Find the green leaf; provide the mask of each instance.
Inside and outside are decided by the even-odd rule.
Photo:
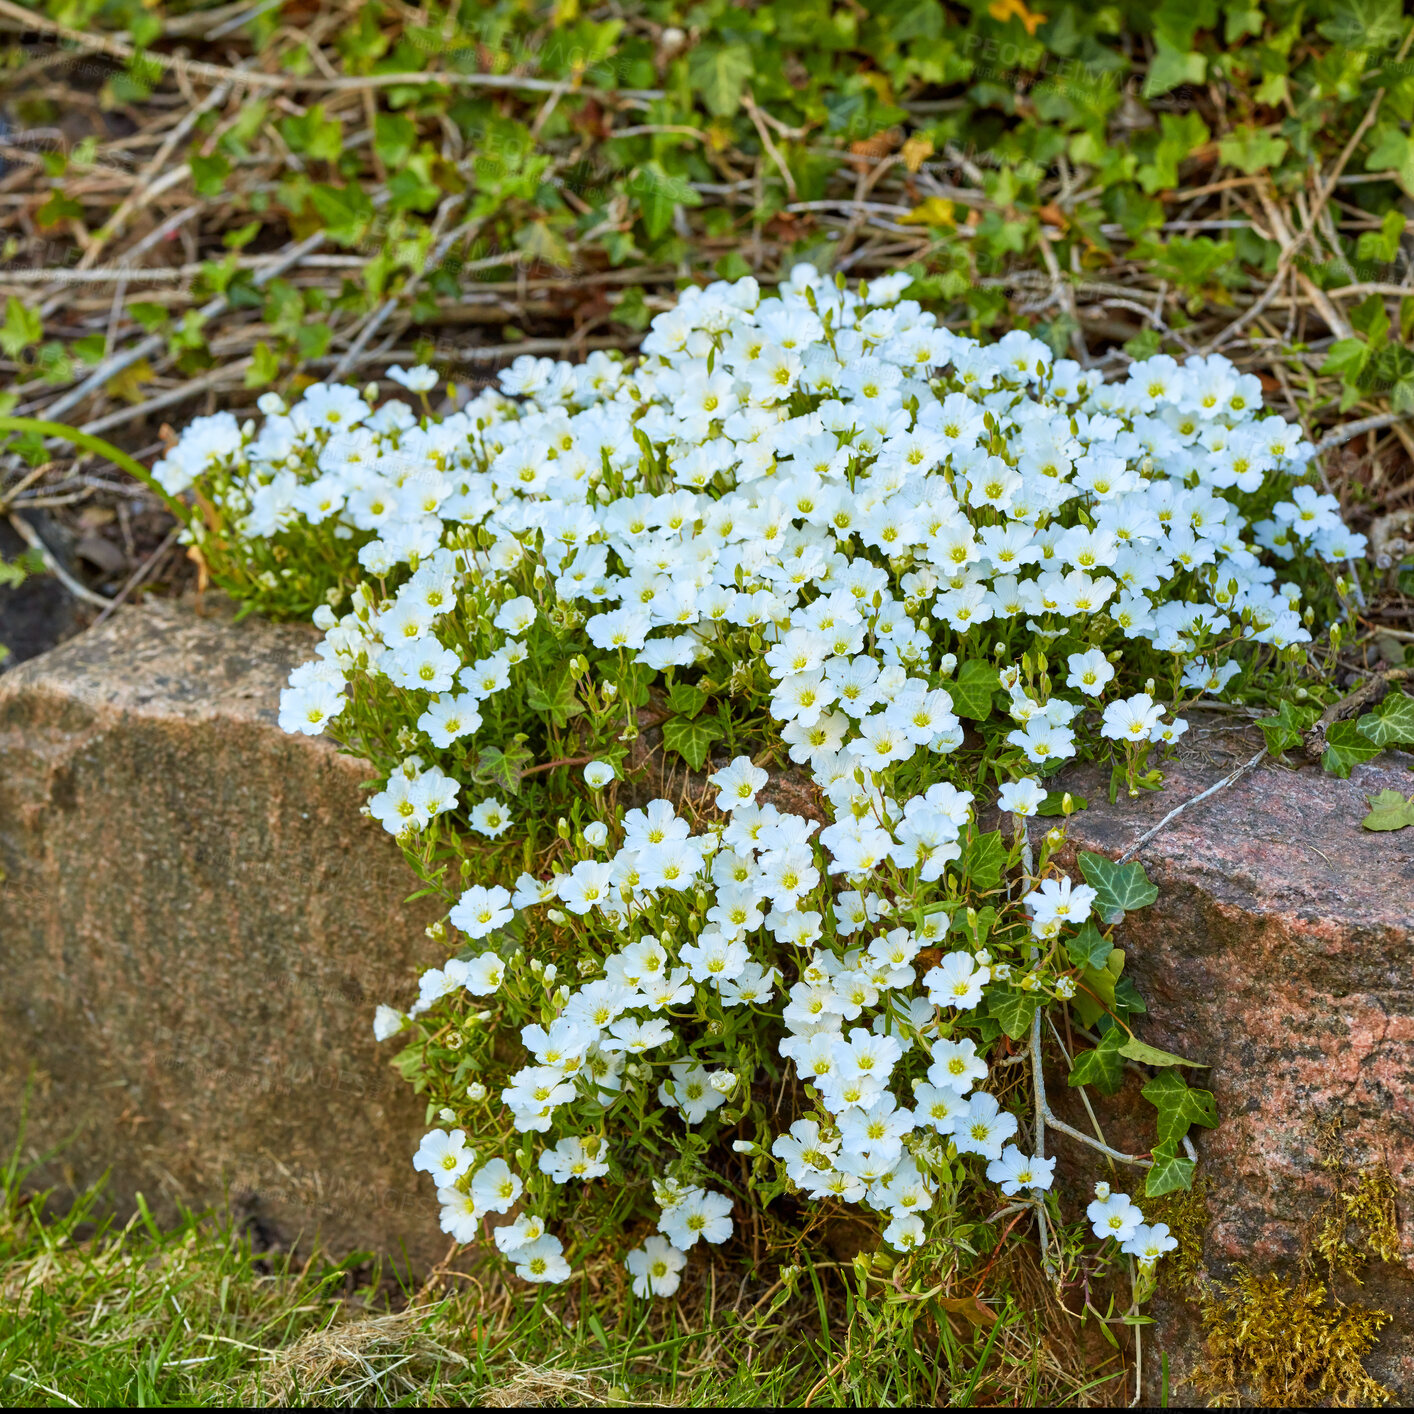
[[[10,296],[6,302],[6,316],[4,324],[0,329],[0,348],[13,360],[26,348],[40,341],[43,333],[42,321],[37,308],[29,309],[16,296]]]
[[[1414,744],[1414,698],[1401,693],[1392,693],[1371,712],[1360,717],[1356,724],[1357,731],[1379,747],[1404,744]]]
[[[1341,778],[1348,778],[1353,766],[1369,760],[1378,755],[1382,748],[1374,743],[1359,731],[1356,722],[1346,720],[1334,723],[1326,732],[1327,747],[1322,759],[1322,765],[1327,772]]]
[[[988,990],[988,1009],[1006,1034],[1013,1040],[1020,1040],[1028,1034],[1040,1002],[1039,996],[1005,984],[999,984]]]
[[[1235,167],[1247,175],[1279,165],[1288,150],[1288,143],[1270,128],[1258,129],[1245,123],[1236,127],[1233,133],[1219,142],[1219,155],[1222,162]]]
[[[198,196],[209,198],[219,196],[223,191],[231,169],[228,160],[218,152],[209,156],[194,155],[189,162],[194,188]]]
[[[1088,919],[1078,933],[1067,939],[1065,944],[1068,956],[1075,966],[1099,969],[1106,964],[1113,946],[1109,939]]]
[[[1357,260],[1391,263],[1397,258],[1401,238],[1408,220],[1403,212],[1392,209],[1383,214],[1380,231],[1365,231],[1358,236],[1356,252]]]
[[[663,724],[663,734],[665,746],[681,755],[693,770],[700,770],[705,762],[712,743],[724,736],[724,729],[715,717],[694,719],[678,715]]]
[[[1143,98],[1148,99],[1167,93],[1183,84],[1202,84],[1206,75],[1206,58],[1200,53],[1179,51],[1165,40],[1160,38],[1143,87]]]
[[[135,301],[127,304],[127,313],[146,330],[150,332],[158,328],[166,321],[168,314],[166,306],[149,301]]]
[[[514,796],[519,794],[522,774],[531,762],[532,754],[524,745],[525,737],[518,733],[508,750],[493,746],[482,747],[476,756],[472,769],[473,780],[480,784],[503,789]]]
[[[646,231],[651,238],[656,239],[664,234],[671,226],[674,212],[678,205],[697,206],[702,204],[702,198],[685,179],[668,173],[658,161],[648,161],[626,182],[626,187],[636,198]]]
[[[1064,814],[1064,799],[1067,791],[1050,791],[1036,810],[1037,816],[1048,817],[1056,817]],[[1077,812],[1088,807],[1087,797],[1071,794],[1072,811]]]
[[[1371,352],[1369,343],[1363,338],[1351,337],[1335,341],[1328,350],[1326,358],[1318,372],[1323,375],[1335,375],[1350,383],[1360,375]]]
[[[1116,1006],[1116,983],[1120,978],[1124,962],[1124,952],[1112,947],[1109,960],[1103,968],[1086,968],[1080,980],[1079,989],[1070,1002],[1086,1025],[1093,1026],[1108,1011]]]
[[[1191,1188],[1196,1166],[1194,1161],[1177,1153],[1179,1140],[1173,1139],[1156,1146],[1152,1152],[1154,1163],[1147,1176],[1145,1188],[1146,1196],[1157,1197],[1168,1193]]]
[[[745,44],[700,44],[691,53],[688,64],[689,81],[693,89],[700,93],[709,112],[718,117],[732,117],[739,109],[744,88],[754,73],[754,64],[751,51]]]
[[[568,670],[564,670],[547,683],[532,683],[527,689],[526,700],[532,711],[543,717],[548,718],[556,729],[563,729],[572,718],[581,714],[584,710],[575,693],[574,678]]]
[[[696,686],[682,682],[674,682],[668,693],[668,702],[673,711],[679,715],[689,717],[697,716],[709,700],[708,695]]]
[[[1123,1082],[1123,1060],[1120,1048],[1124,1033],[1118,1026],[1114,1026],[1100,1038],[1099,1046],[1075,1055],[1068,1079],[1068,1086],[1092,1085],[1102,1093],[1108,1095],[1117,1093]]]
[[[999,674],[993,666],[981,660],[973,659],[965,662],[959,667],[955,679],[945,685],[952,699],[953,710],[958,716],[982,721],[991,715],[993,696],[1000,686]]]
[[[1366,799],[1371,807],[1370,813],[1361,821],[1363,828],[1374,831],[1392,831],[1414,825],[1414,795],[1407,800],[1397,790],[1387,789]]]
[[[958,866],[959,871],[975,888],[984,891],[996,888],[1000,882],[1006,854],[1006,850],[1000,831],[983,832],[970,835],[962,854]]]
[[[1268,751],[1275,757],[1286,750],[1300,745],[1305,732],[1314,722],[1319,715],[1320,708],[1313,706],[1297,706],[1288,699],[1283,699],[1275,716],[1261,719],[1257,723],[1266,740]]]
[[[402,114],[376,112],[374,122],[374,151],[387,168],[394,169],[401,167],[411,154],[416,143],[417,131],[411,119]]]
[[[1127,1058],[1141,1064],[1161,1067],[1184,1066],[1198,1068],[1201,1063],[1191,1061],[1175,1054],[1149,1045],[1132,1036],[1121,1046],[1121,1053]]]
[[[1317,26],[1319,34],[1342,48],[1371,52],[1397,46],[1402,36],[1402,17],[1400,0],[1334,0],[1330,17]]]
[[[1082,851],[1078,857],[1081,869],[1087,881],[1096,891],[1095,907],[1102,921],[1107,924],[1118,923],[1125,913],[1150,906],[1158,897],[1157,887],[1150,883],[1141,865],[1137,861],[1122,865],[1094,852]]]
[[[251,366],[245,372],[244,383],[247,388],[257,388],[266,386],[279,375],[279,359],[265,341],[259,341],[252,352]]]
[[[1148,1082],[1141,1092],[1158,1110],[1158,1137],[1161,1145],[1181,1139],[1195,1123],[1206,1128],[1216,1128],[1218,1117],[1214,1097],[1209,1090],[1190,1088],[1179,1074],[1171,1070],[1166,1070]]]

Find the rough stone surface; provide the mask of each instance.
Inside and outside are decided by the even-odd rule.
[[[1308,1228],[1343,1171],[1387,1163],[1398,1189],[1402,1260],[1369,1268],[1364,1286],[1340,1294],[1395,1314],[1367,1367],[1408,1402],[1414,1402],[1414,831],[1374,833],[1361,829],[1366,796],[1385,788],[1414,791],[1409,758],[1388,753],[1342,782],[1312,767],[1290,772],[1268,762],[1170,823],[1136,855],[1160,891],[1156,906],[1126,918],[1117,939],[1127,950],[1126,968],[1150,1007],[1137,1029],[1144,1040],[1210,1066],[1205,1082],[1215,1094],[1222,1122],[1215,1131],[1194,1130],[1211,1216],[1204,1247],[1208,1271],[1219,1279],[1241,1262],[1258,1271],[1296,1272]],[[1262,744],[1255,735],[1199,728],[1161,791],[1107,805],[1108,775],[1081,768],[1065,782],[1092,803],[1070,826],[1073,846],[1117,857],[1174,807],[1216,783]],[[1168,1350],[1177,1377],[1189,1374],[1203,1347],[1196,1310],[1173,1296],[1155,1302],[1157,1345]],[[1145,1149],[1153,1110],[1120,1097],[1113,1139]],[[1175,1400],[1194,1403],[1194,1392],[1180,1384]],[[1071,1160],[1101,1178],[1095,1161]]]
[[[411,878],[393,841],[358,813],[366,768],[323,743],[285,736],[274,723],[279,689],[291,664],[313,655],[306,630],[213,621],[173,607],[121,611],[109,622],[0,678],[0,904],[0,1143],[9,1151],[29,1083],[25,1159],[43,1159],[31,1182],[70,1190],[111,1171],[110,1193],[121,1210],[141,1191],[156,1210],[229,1203],[267,1239],[288,1242],[317,1229],[334,1252],[369,1248],[425,1264],[445,1252],[429,1191],[409,1163],[422,1129],[422,1105],[388,1065],[395,1043],[378,1048],[370,1030],[375,1003],[410,996],[417,967],[436,960],[425,906],[405,906]]]

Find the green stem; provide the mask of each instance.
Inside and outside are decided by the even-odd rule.
[[[174,516],[185,526],[190,522],[191,510],[165,490],[146,468],[125,452],[101,438],[65,424],[17,416],[0,416],[0,433],[9,432],[32,433],[43,437],[61,440],[104,457],[134,477],[160,498]]]

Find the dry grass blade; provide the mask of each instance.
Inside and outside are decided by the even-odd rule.
[[[431,1335],[429,1318],[435,1307],[418,1307],[387,1314],[335,1322],[306,1334],[289,1347],[272,1353],[269,1366],[246,1390],[246,1402],[259,1402],[267,1406],[284,1406],[293,1402],[355,1404],[395,1402],[399,1397],[415,1393],[426,1395],[433,1374],[442,1366],[463,1367],[467,1360]]]

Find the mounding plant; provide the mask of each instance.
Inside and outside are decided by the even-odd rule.
[[[266,393],[259,427],[224,412],[196,421],[153,472],[169,494],[196,502],[187,533],[212,579],[261,613],[313,616],[325,638],[281,698],[286,730],[334,738],[379,774],[366,811],[396,837],[424,890],[445,902],[446,964],[422,974],[410,1004],[378,1007],[375,1034],[403,1045],[395,1064],[426,1101],[429,1130],[414,1160],[456,1241],[488,1239],[527,1282],[561,1282],[593,1250],[620,1251],[637,1296],[671,1296],[701,1244],[731,1244],[744,1263],[789,1250],[833,1213],[862,1211],[888,1249],[863,1262],[860,1277],[909,1300],[946,1293],[991,1263],[999,1241],[1033,1243],[1047,1275],[1089,1302],[1109,1269],[1132,1273],[1131,1306],[1094,1315],[1135,1325],[1173,1235],[1142,1206],[1193,1184],[1192,1127],[1218,1123],[1212,1096],[1186,1079],[1199,1062],[1146,1044],[1116,925],[1157,898],[1140,865],[1081,852],[1075,879],[1056,864],[1075,801],[1051,779],[1076,756],[1111,762],[1111,795],[1155,787],[1195,697],[1306,700],[1319,681],[1310,629],[1338,609],[1363,542],[1313,482],[1312,447],[1224,357],[1143,359],[1110,384],[1021,331],[989,347],[947,331],[905,294],[906,274],[851,287],[802,264],[766,299],[751,277],[688,290],[654,321],[636,361],[597,353],[578,365],[523,356],[461,408],[433,415],[431,369],[389,370],[422,406],[317,383],[292,404]],[[1042,1046],[1067,1066],[1069,1086],[1111,1094],[1138,1067],[1155,1124],[1151,1147],[1131,1155],[1057,1117],[1046,1095]],[[1056,1192],[1046,1136],[1057,1129],[1136,1178],[1134,1197],[1101,1181],[1082,1219]]]

